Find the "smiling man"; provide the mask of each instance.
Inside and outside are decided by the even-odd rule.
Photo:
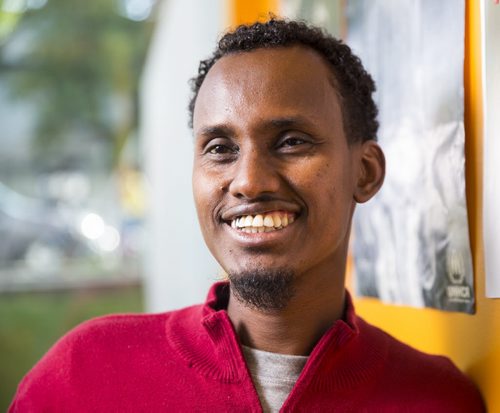
[[[193,80],[193,96],[190,107],[194,138],[193,189],[201,228],[208,247],[228,275],[228,281],[215,284],[205,304],[163,314],[110,316],[84,323],[59,341],[22,381],[10,411],[277,412],[480,412],[485,410],[476,388],[450,361],[442,357],[426,355],[403,344],[357,317],[343,283],[351,222],[356,204],[368,201],[381,187],[384,176],[384,155],[376,142],[377,124],[373,81],[347,46],[318,29],[302,23],[276,20],[242,27],[222,37],[212,57],[201,63],[198,76]]]
[[[195,100],[193,118],[195,141],[193,188],[201,226],[208,247],[229,276],[231,297],[227,311],[243,343],[263,350],[288,354],[307,354],[333,321],[341,318],[344,310],[344,276],[351,220],[356,202],[364,202],[374,195],[382,183],[384,172],[384,157],[379,147],[373,140],[376,122],[372,119],[370,135],[364,137],[357,131],[347,137],[344,127],[341,92],[334,86],[337,82],[335,75],[323,57],[311,48],[299,44],[286,47],[261,48],[245,53],[231,53],[214,63],[202,83]],[[367,75],[357,68],[366,77],[363,85],[368,97],[372,84]]]

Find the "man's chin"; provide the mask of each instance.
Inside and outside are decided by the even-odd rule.
[[[242,270],[235,272],[229,272],[228,277],[230,281],[231,290],[235,298],[244,305],[251,308],[269,312],[281,310],[287,306],[294,294],[294,281],[295,275],[292,269],[286,268],[270,269],[261,267],[248,270]]]

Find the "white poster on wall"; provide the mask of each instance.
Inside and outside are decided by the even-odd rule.
[[[347,3],[348,21],[348,42],[360,57],[377,84],[376,98],[379,109],[379,141],[386,155],[387,173],[383,188],[373,201],[358,207],[355,220],[355,242],[356,290],[359,295],[377,297],[386,302],[470,313],[474,311],[473,270],[470,248],[465,194],[464,117],[463,75],[465,8],[465,1],[399,0],[395,2],[371,0],[352,0]]]
[[[486,286],[486,296],[491,298],[500,297],[500,218],[499,214],[500,208],[500,178],[499,168],[500,162],[500,98],[500,5],[498,1],[490,0],[482,0],[481,5],[482,22],[483,90],[484,147],[483,213],[483,225],[485,260]]]

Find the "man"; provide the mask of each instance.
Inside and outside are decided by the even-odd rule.
[[[274,20],[239,28],[223,37],[212,57],[201,63],[198,76],[193,81],[194,94],[190,107],[194,138],[193,189],[201,228],[208,247],[228,275],[229,282],[214,285],[205,304],[163,314],[110,316],[84,323],[58,342],[22,381],[10,411],[88,411],[257,412],[261,411],[362,412],[484,412],[481,397],[473,385],[446,358],[425,355],[399,342],[356,316],[350,297],[343,285],[351,220],[356,204],[368,201],[381,187],[384,176],[384,156],[376,141],[376,107],[372,99],[375,84],[348,47],[319,30],[301,23]]]

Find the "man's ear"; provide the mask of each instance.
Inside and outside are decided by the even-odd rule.
[[[370,199],[378,192],[383,183],[385,175],[385,157],[381,148],[375,141],[371,140],[362,143],[359,149],[359,156],[358,160],[359,164],[358,173],[354,194],[354,198],[356,202],[361,203],[367,202]]]

